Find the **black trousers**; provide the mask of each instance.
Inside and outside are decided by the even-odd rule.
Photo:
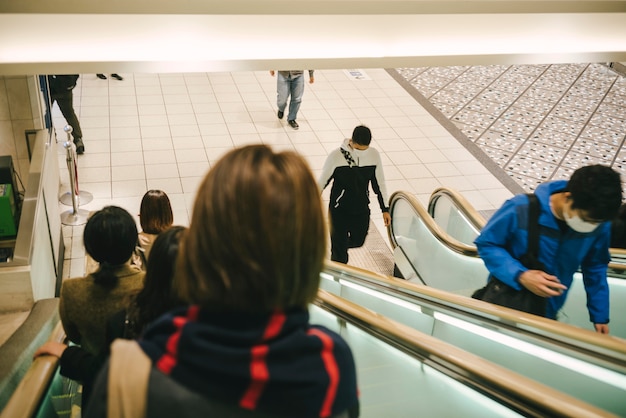
[[[56,101],[63,115],[67,122],[73,129],[72,134],[74,140],[82,139],[83,134],[76,114],[73,107],[73,94],[72,89],[64,92],[51,95],[52,104],[53,106],[55,101]]]
[[[348,263],[348,248],[354,248],[361,247],[364,243],[368,232],[370,220],[370,214],[369,209],[367,212],[355,214],[332,210],[330,211],[331,229],[331,260],[343,263]]]

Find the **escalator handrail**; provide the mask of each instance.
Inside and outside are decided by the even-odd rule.
[[[31,418],[35,415],[53,379],[59,364],[59,360],[56,356],[48,355],[44,355],[34,359],[31,365],[13,393],[5,407],[0,413],[0,418]],[[56,342],[64,342],[66,338],[61,322],[57,322],[48,340]]]
[[[586,346],[601,349],[622,356],[626,356],[626,340],[614,336],[601,334],[596,332],[527,313],[488,303],[431,287],[410,282],[393,277],[380,274],[348,265],[326,260],[324,270],[328,270],[355,276],[378,285],[411,293],[418,293],[427,297],[470,311],[479,312],[487,317],[497,317],[501,323],[518,324],[526,330],[531,329],[536,329],[541,331],[543,335],[555,340],[566,341],[579,341]]]
[[[443,195],[449,197],[455,205],[472,224],[473,227],[480,231],[481,231],[487,221],[484,218],[461,194],[453,189],[445,187],[441,187],[434,190],[430,197],[427,210],[428,214],[432,217],[437,200]],[[626,249],[618,248],[610,248],[609,251],[611,255],[611,261],[608,266],[609,268],[620,271],[626,271]],[[619,263],[614,260],[624,260],[624,263]]]
[[[321,289],[318,292],[316,304],[323,306],[331,306],[333,311],[341,311],[363,323],[370,329],[401,342],[413,348],[413,352],[424,353],[426,358],[438,364],[462,371],[465,375],[473,376],[472,380],[486,382],[489,387],[494,388],[500,393],[504,392],[507,396],[520,400],[537,410],[546,412],[550,416],[577,417],[583,416],[588,417],[596,416],[601,417],[614,416],[608,412],[579,400],[561,392],[495,364],[483,358],[463,350],[429,335],[423,333]]]
[[[390,198],[390,213],[393,213],[393,208],[398,201],[402,199],[407,200],[415,212],[436,239],[443,243],[447,247],[456,252],[462,254],[477,257],[478,255],[476,247],[472,245],[468,245],[457,240],[448,234],[436,223],[423,206],[412,194],[402,191],[395,191]],[[393,214],[392,221],[387,228],[389,239],[394,248],[398,246],[393,231]]]
[[[453,202],[457,208],[461,210],[462,214],[470,221],[473,227],[479,231],[483,228],[486,223],[485,219],[462,194],[453,189],[445,187],[441,187],[434,190],[430,196],[427,211],[432,217],[437,200],[443,195],[449,197]]]

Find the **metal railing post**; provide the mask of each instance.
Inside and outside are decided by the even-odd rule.
[[[79,190],[78,175],[78,170],[76,160],[75,146],[73,144],[72,128],[69,124],[63,128],[67,135],[67,141],[62,144],[67,149],[66,160],[70,177],[70,186],[73,190],[64,194],[58,199],[62,204],[70,206],[86,204],[93,200],[93,196],[91,193]]]
[[[66,160],[69,172],[70,182],[70,192],[63,195],[60,200],[62,204],[68,204],[63,201],[68,201],[66,197],[69,193],[69,199],[73,209],[62,213],[61,216],[61,224],[75,226],[86,224],[88,217],[88,211],[79,209],[79,194],[77,178],[77,171],[75,145],[74,145],[71,134],[72,130],[71,126],[67,125],[64,130],[67,134],[67,141],[62,144],[66,150]],[[82,192],[89,194],[90,197],[89,202],[93,197],[87,192]]]

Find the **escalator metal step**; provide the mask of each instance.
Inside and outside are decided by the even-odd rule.
[[[357,267],[382,274],[392,276],[394,267],[393,254],[385,240],[386,238],[381,235],[377,227],[370,221],[368,233],[364,246],[360,248],[349,249],[349,259],[348,264]]]

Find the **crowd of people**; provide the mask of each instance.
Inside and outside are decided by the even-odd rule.
[[[133,217],[124,209],[109,205],[89,216],[83,238],[87,254],[99,264],[96,271],[84,277],[66,279],[62,285],[60,299],[61,320],[71,345],[47,343],[35,355],[58,355],[63,375],[83,383],[82,410],[87,417],[132,416],[132,411],[143,410],[142,416],[163,416],[358,417],[359,405],[355,363],[349,346],[337,333],[309,321],[308,306],[316,296],[326,251],[327,226],[320,191],[305,159],[295,152],[276,152],[264,145],[250,145],[228,152],[210,170],[199,187],[189,228],[173,226],[167,195],[160,191],[148,191],[142,201],[140,219],[143,231],[139,232]],[[145,272],[131,262],[142,232],[155,236],[146,257]],[[145,388],[144,396],[130,396],[130,391],[120,389],[131,380],[133,388]]]
[[[140,202],[140,232],[132,215],[118,206],[107,206],[91,215],[85,227],[83,239],[86,252],[97,264],[97,269],[83,277],[64,280],[60,294],[60,316],[70,344],[46,343],[35,354],[59,356],[62,375],[83,383],[83,407],[88,417],[104,417],[114,409],[116,416],[132,416],[123,411],[131,404],[151,417],[206,415],[241,417],[253,416],[358,417],[359,405],[355,363],[347,343],[334,331],[310,323],[307,308],[317,294],[329,233],[331,246],[330,260],[348,263],[348,249],[364,245],[370,221],[369,188],[375,192],[385,225],[392,223],[380,153],[371,146],[372,131],[360,124],[340,146],[329,154],[317,182],[303,157],[294,152],[276,152],[264,145],[250,145],[234,149],[222,157],[205,176],[197,192],[189,227],[176,226],[169,198],[162,190],[148,190]],[[580,268],[583,274],[590,320],[598,333],[609,333],[607,270],[611,247],[626,247],[626,205],[622,205],[621,175],[607,166],[595,165],[578,168],[569,180],[545,182],[533,192],[539,203],[539,263],[530,268],[523,260],[528,248],[530,202],[524,194],[512,197],[495,212],[475,242],[492,279],[516,291],[527,291],[545,300],[545,317],[556,319],[564,303],[575,272]],[[278,119],[282,119],[290,96],[288,123],[297,130],[296,118],[304,86],[303,71],[279,71],[278,76]],[[132,387],[142,389],[145,396],[130,396],[124,378],[132,373]],[[332,183],[326,221],[320,193]],[[71,108],[71,87],[62,91]],[[77,119],[68,110],[66,119]]]

